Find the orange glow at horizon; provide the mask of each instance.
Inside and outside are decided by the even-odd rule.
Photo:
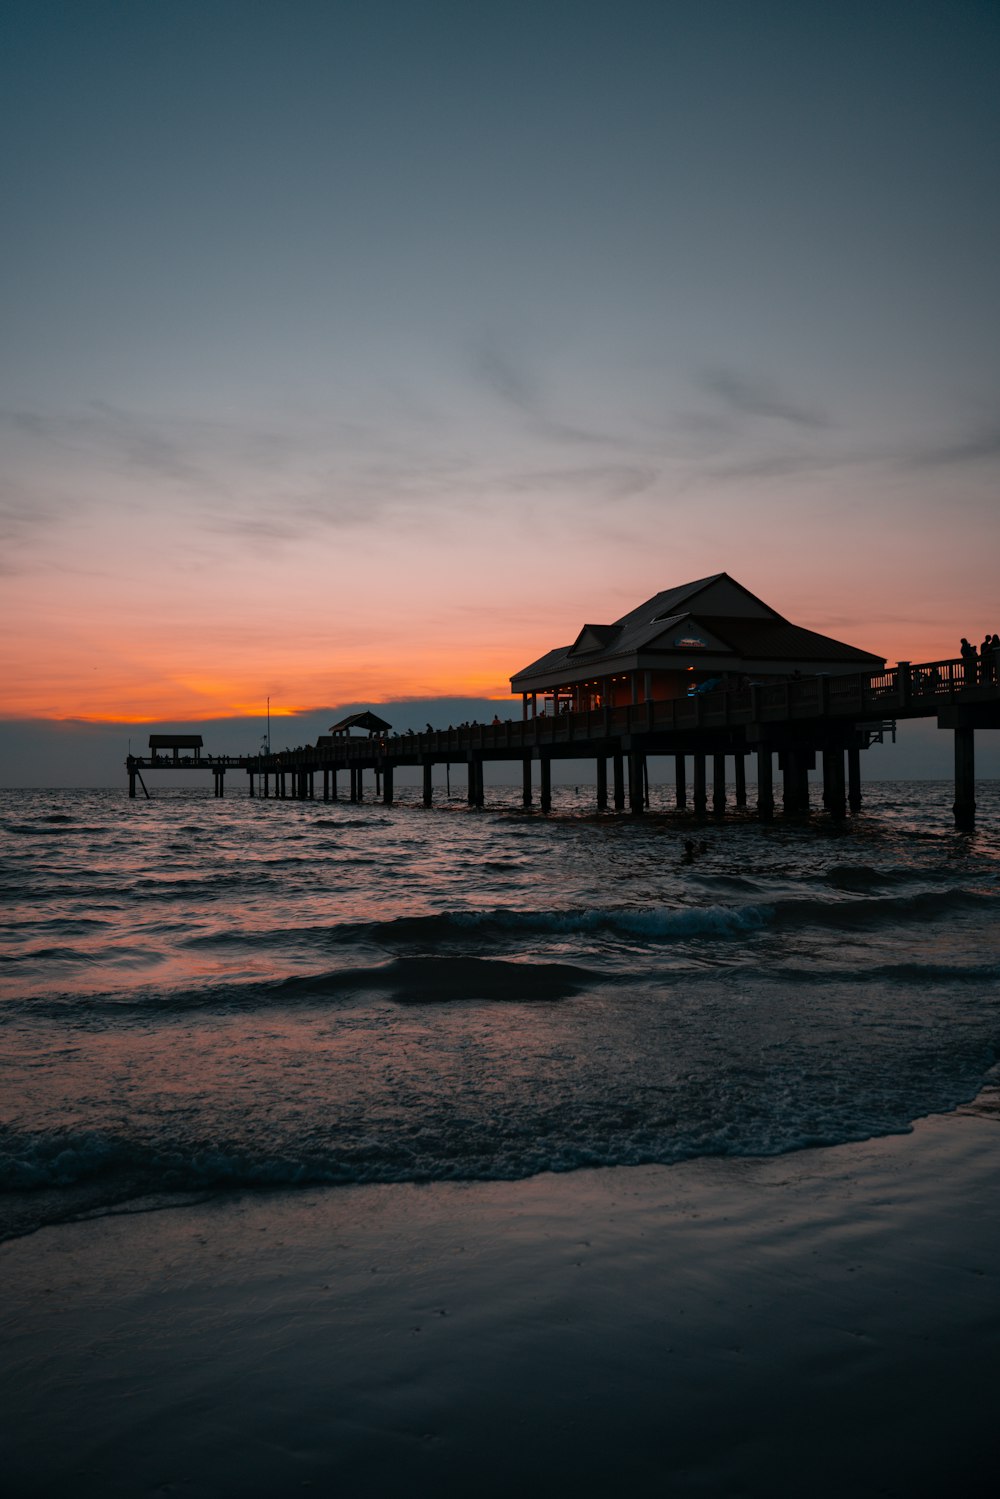
[[[0,710],[0,719],[32,718],[53,721],[148,724],[265,717],[270,694],[270,716],[277,720],[344,704],[451,698],[485,699],[514,704],[519,700],[510,693],[509,676],[554,646],[569,643],[577,622],[547,638],[513,639],[502,646],[492,639],[487,646],[466,639],[462,647],[413,643],[411,652],[359,653],[358,661],[345,660],[345,652],[333,651],[327,665],[324,649],[314,641],[298,652],[241,651],[230,642],[209,671],[171,669],[171,658],[188,654],[192,644],[175,639],[166,646],[146,638],[139,655],[143,665],[109,656],[97,667],[77,671],[63,658],[57,671],[50,660],[30,672],[8,673],[8,690]],[[910,632],[902,656],[917,662],[951,656],[929,632]],[[830,628],[825,632],[871,648],[856,632]]]

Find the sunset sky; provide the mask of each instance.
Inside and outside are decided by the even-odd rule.
[[[959,637],[1000,629],[1000,8],[990,0],[884,4],[495,0],[243,0],[7,0],[0,13],[0,118],[4,173],[0,660],[5,718],[181,722],[307,710],[347,703],[507,694],[509,675],[592,620],[607,622],[661,588],[725,569],[793,620],[890,657],[927,660],[956,654]]]

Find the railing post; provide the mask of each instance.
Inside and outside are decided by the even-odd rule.
[[[910,669],[911,663],[907,661],[898,661],[897,666],[897,691],[898,703],[901,708],[905,708],[909,706],[911,698],[911,684]]]

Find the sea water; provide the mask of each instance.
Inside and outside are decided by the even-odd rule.
[[[672,789],[654,787],[646,817],[595,813],[592,787],[556,788],[551,816],[521,809],[519,788],[491,788],[480,812],[456,796],[426,811],[406,787],[394,806],[211,797],[205,788],[153,789],[152,799],[129,801],[120,790],[0,792],[0,1056],[0,1235],[28,1231],[45,1222],[239,1188],[492,1178],[718,1155],[770,1155],[908,1129],[916,1118],[973,1100],[996,1063],[1000,1034],[1000,783],[980,783],[978,830],[955,832],[948,783],[870,784],[862,813],[838,825],[817,808],[812,818],[761,824],[749,813],[699,821],[671,810]]]

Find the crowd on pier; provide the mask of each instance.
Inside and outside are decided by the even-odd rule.
[[[966,681],[970,683],[980,682],[984,684],[995,683],[1000,677],[1000,634],[987,632],[979,648],[963,637],[961,641],[960,652],[964,666]]]

